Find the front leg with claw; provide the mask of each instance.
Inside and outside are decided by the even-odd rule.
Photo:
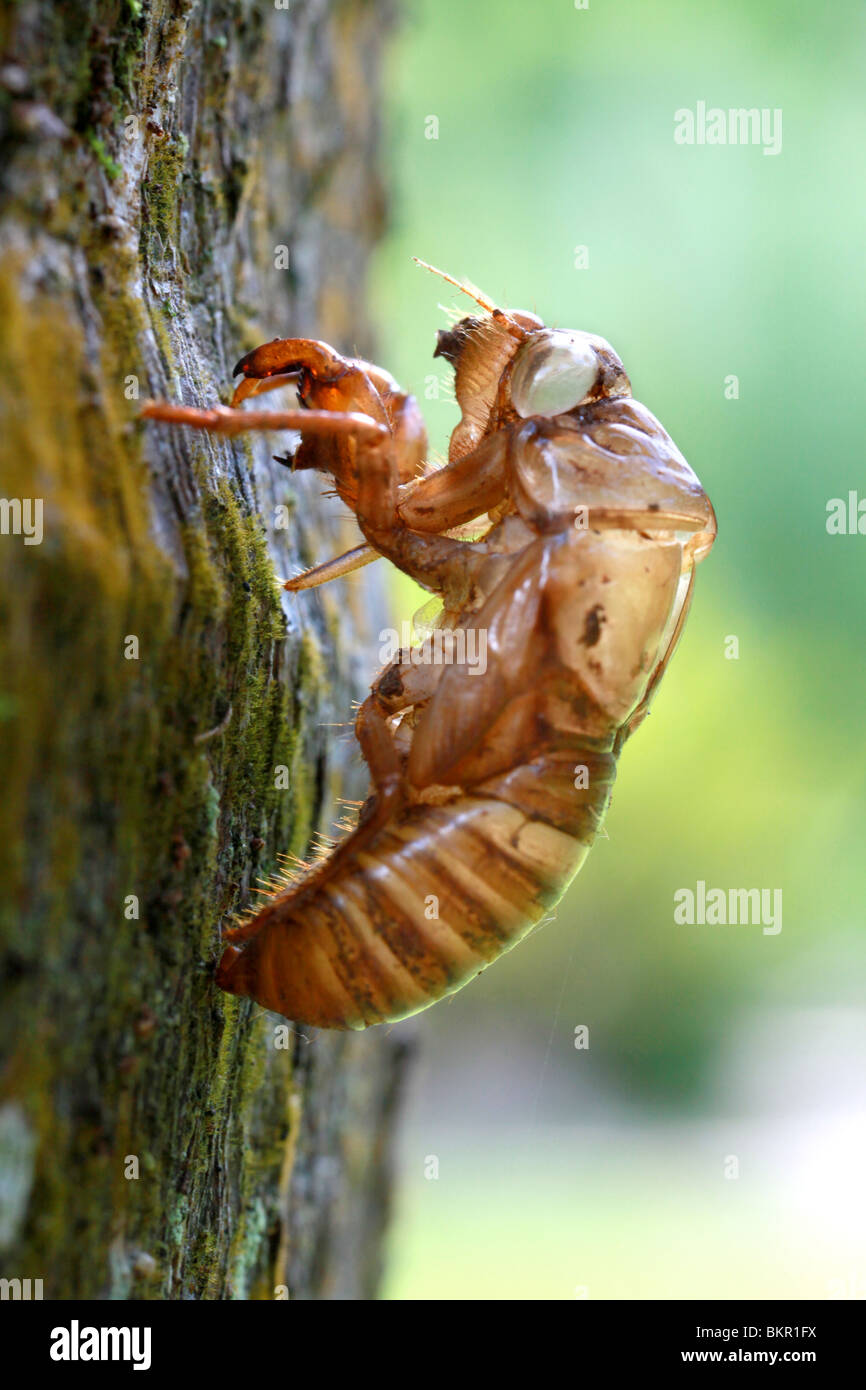
[[[142,417],[229,435],[258,430],[299,431],[303,437],[291,463],[294,469],[313,468],[330,476],[339,495],[355,514],[367,543],[286,583],[288,589],[310,588],[364,565],[383,554],[433,588],[438,588],[435,574],[461,545],[441,535],[499,503],[503,494],[504,436],[495,436],[444,469],[426,473],[426,431],[416,403],[383,369],[361,360],[344,357],[324,342],[302,338],[274,340],[243,356],[234,371],[243,375],[229,406],[203,409],[155,401],[144,402]],[[289,383],[296,387],[301,408],[279,410],[245,409],[243,402]],[[416,531],[430,535],[430,545],[425,543]]]

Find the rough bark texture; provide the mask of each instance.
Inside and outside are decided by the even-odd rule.
[[[316,827],[328,828],[337,794],[362,797],[366,782],[325,724],[346,720],[373,667],[381,598],[370,579],[354,613],[345,594],[280,601],[271,577],[323,556],[345,539],[319,521],[321,485],[270,462],[280,438],[225,442],[138,423],[136,393],[208,404],[225,397],[235,359],[275,333],[307,334],[370,351],[361,308],[366,254],[382,219],[375,163],[378,66],[387,16],[381,3],[310,1],[285,8],[239,0],[34,0],[5,10],[0,98],[3,173],[0,377],[4,402],[0,498],[44,500],[43,543],[26,546],[9,509],[0,545],[2,775],[3,1103],[0,1113],[0,1243],[5,1277],[43,1278],[45,1298],[251,1298],[288,1286],[292,1297],[365,1297],[375,1293],[387,1192],[388,1147],[404,1050],[394,1037],[281,1034],[276,1017],[217,991],[211,980],[222,918],[242,905],[280,851],[306,854]]]

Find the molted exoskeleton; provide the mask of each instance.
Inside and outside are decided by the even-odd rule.
[[[588,852],[607,807],[620,748],[642,719],[681,633],[691,596],[695,567],[713,545],[716,518],[700,483],[658,421],[634,399],[622,364],[608,342],[589,334],[547,328],[531,313],[501,310],[474,288],[455,281],[483,310],[440,334],[437,352],[453,364],[462,419],[453,432],[447,467],[427,469],[425,429],[416,405],[385,372],[309,339],[276,340],[242,358],[233,408],[202,411],[150,402],[145,416],[230,433],[247,428],[298,429],[303,437],[293,465],[324,471],[356,515],[365,543],[285,584],[291,590],[307,589],[384,555],[442,600],[441,622],[416,652],[401,652],[378,676],[357,716],[356,732],[373,784],[356,826],[326,857],[280,883],[248,919],[228,931],[217,983],[290,1018],[323,1027],[358,1028],[406,1016],[455,991],[530,931],[559,899]],[[240,401],[288,381],[297,382],[301,409],[276,412],[240,410]],[[471,522],[473,540],[459,534]]]

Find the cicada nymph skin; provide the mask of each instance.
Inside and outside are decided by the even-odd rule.
[[[459,989],[527,934],[552,910],[580,868],[603,821],[622,744],[642,720],[680,635],[691,598],[695,568],[715,540],[715,515],[699,481],[657,419],[634,399],[622,362],[607,342],[591,334],[548,328],[531,313],[502,310],[468,284],[452,281],[475,299],[480,310],[440,334],[437,352],[453,364],[461,420],[453,432],[447,465],[437,470],[426,464],[426,432],[416,404],[386,372],[308,339],[276,340],[244,356],[232,408],[203,411],[149,402],[145,416],[230,433],[249,428],[298,429],[303,439],[292,464],[324,472],[357,518],[365,544],[285,585],[302,591],[383,555],[442,601],[441,628],[424,639],[438,650],[402,652],[376,678],[354,726],[373,784],[356,826],[327,856],[278,883],[246,920],[226,931],[218,985],[298,1022],[325,1028],[357,1029],[410,1016]],[[297,384],[298,411],[241,411],[240,402],[286,382]]]

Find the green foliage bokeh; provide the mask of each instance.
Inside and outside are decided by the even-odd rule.
[[[378,262],[374,290],[384,362],[422,400],[435,448],[443,453],[457,414],[452,401],[424,399],[427,377],[448,374],[431,356],[443,304],[466,306],[454,292],[411,264],[413,254],[475,281],[506,304],[537,310],[549,323],[598,331],[623,356],[636,396],[658,414],[700,476],[718,511],[720,539],[700,573],[688,628],[647,723],[624,753],[607,830],[551,924],[455,1000],[446,1020],[452,1030],[477,1015],[528,1018],[547,1028],[557,1006],[563,1028],[590,1015],[604,1035],[609,1079],[640,1097],[693,1104],[709,1099],[713,1054],[740,1012],[774,1002],[828,1004],[858,997],[863,964],[864,686],[866,536],[828,536],[826,503],[866,484],[859,395],[864,363],[862,270],[866,191],[857,170],[864,141],[862,91],[863,9],[847,0],[835,6],[832,26],[815,6],[757,3],[570,5],[426,0],[410,7],[391,57],[389,159],[396,189],[390,232]],[[700,879],[712,886],[782,888],[783,930],[766,937],[758,927],[676,927],[672,893]],[[760,146],[681,146],[674,142],[674,111],[706,106],[782,108],[782,151],[766,156]],[[408,584],[396,583],[396,611],[405,618],[420,601]],[[726,399],[725,379],[739,378],[739,399]],[[739,639],[739,659],[725,659],[728,636]],[[578,246],[588,250],[588,267],[574,268]]]

